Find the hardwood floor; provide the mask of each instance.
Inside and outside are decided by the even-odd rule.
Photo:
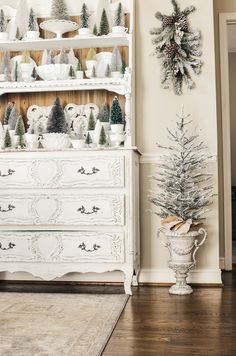
[[[236,356],[236,271],[223,274],[224,288],[214,287],[195,287],[193,295],[183,297],[168,295],[168,287],[156,287],[140,286],[129,300],[105,349],[103,356],[164,356],[168,355],[184,356],[201,355],[206,356],[210,355],[219,356]],[[118,293],[123,294],[123,286],[115,286],[79,285],[75,283],[66,284],[50,283],[12,283],[0,282],[0,292],[8,291],[19,292],[82,293]]]
[[[139,287],[135,294],[129,301],[102,356],[149,356],[153,355],[157,356],[172,355],[186,356],[197,355],[232,356],[236,355],[236,271],[233,273],[224,273],[224,288],[195,288],[193,295],[184,297],[169,295],[168,288],[162,287]]]

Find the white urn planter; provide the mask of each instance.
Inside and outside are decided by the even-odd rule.
[[[76,79],[80,80],[84,78],[84,72],[82,71],[76,71]]]
[[[113,71],[115,72],[111,72],[110,76],[112,76],[110,77],[114,79],[118,79],[122,78],[123,74],[119,71]]]
[[[80,36],[90,36],[91,35],[91,31],[90,28],[79,28],[78,32]]]
[[[124,129],[124,125],[122,124],[111,124],[110,127],[111,125],[111,130],[113,134],[122,134]]]
[[[30,150],[37,149],[38,147],[39,142],[39,138],[38,134],[34,134],[26,133],[25,135],[26,147]]]
[[[21,72],[21,76],[22,80],[27,82],[31,80],[31,76],[33,68],[33,65],[30,63],[21,63],[20,66]]]
[[[38,40],[40,35],[40,32],[38,31],[27,31],[26,34],[26,40]]]
[[[161,233],[167,238],[167,242],[162,241],[162,243],[169,251],[170,255],[170,259],[168,265],[175,273],[176,282],[169,290],[169,294],[186,295],[191,294],[193,291],[191,287],[187,284],[186,280],[188,276],[189,271],[196,265],[196,253],[200,246],[203,245],[207,237],[207,233],[205,229],[202,228],[197,231],[192,231],[185,234],[180,234],[176,232],[162,228],[158,230],[157,236],[159,237]],[[201,236],[203,238],[199,241]]]

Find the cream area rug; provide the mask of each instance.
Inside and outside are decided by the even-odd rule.
[[[9,356],[94,356],[101,355],[108,340],[128,300],[128,296],[124,295],[62,294],[5,293],[0,293],[0,355]]]

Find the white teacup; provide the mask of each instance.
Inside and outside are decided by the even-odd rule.
[[[115,34],[126,34],[128,32],[128,28],[127,28],[123,26],[113,26],[112,29],[112,33]]]
[[[26,133],[25,135],[26,145],[28,149],[33,150],[31,149],[36,149],[38,148],[39,140],[38,141],[39,136],[36,134],[32,134]]]

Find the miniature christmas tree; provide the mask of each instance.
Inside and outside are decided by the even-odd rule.
[[[0,32],[3,33],[1,32],[6,32],[7,27],[7,23],[4,12],[1,8],[0,15]]]
[[[68,55],[64,49],[62,49],[60,53],[59,59],[59,63],[62,64],[69,64],[69,59]]]
[[[87,61],[91,60],[95,60],[96,56],[96,50],[94,48],[90,48],[87,54],[86,59]]]
[[[23,37],[20,32],[19,27],[17,27],[16,36],[15,35],[16,40],[22,40],[22,36]]]
[[[51,15],[53,19],[62,20],[70,20],[67,7],[64,0],[53,0],[52,2]]]
[[[79,58],[78,59],[77,66],[76,70],[78,71],[82,71],[82,65]]]
[[[199,50],[201,43],[201,35],[200,31],[191,29],[188,20],[189,15],[196,10],[194,6],[187,7],[182,11],[176,1],[177,0],[172,0],[174,11],[170,16],[164,15],[159,12],[157,12],[155,16],[157,20],[161,21],[161,27],[152,29],[150,33],[154,36],[152,41],[155,48],[153,54],[161,61],[161,83],[163,88],[166,89],[173,88],[175,94],[180,95],[182,94],[183,84],[185,83],[189,89],[194,88],[194,83],[192,79],[192,73],[200,74],[202,65],[200,58],[202,52]]]
[[[118,6],[115,12],[114,22],[114,26],[124,26],[125,23],[123,9],[122,4],[123,3],[119,2]]]
[[[17,121],[15,131],[15,135],[18,136],[17,146],[21,148],[24,148],[26,146],[25,143],[24,135],[25,133],[25,128],[22,116],[19,116]]]
[[[83,3],[81,11],[80,20],[80,28],[89,28],[89,18],[90,16],[87,5],[84,3]]]
[[[108,123],[110,119],[110,109],[108,104],[104,104],[100,109],[98,118],[100,121],[101,122],[106,122]]]
[[[14,104],[10,113],[8,122],[9,128],[9,130],[15,130],[16,125],[18,117],[18,113],[16,108]]]
[[[98,36],[98,31],[97,26],[95,23],[93,29],[93,34],[94,36]]]
[[[111,76],[111,71],[110,66],[108,63],[106,67],[105,77],[108,78]]]
[[[12,145],[11,139],[9,131],[9,129],[7,129],[6,132],[4,140],[4,147],[6,148],[10,148]]]
[[[91,108],[90,113],[89,119],[88,122],[88,130],[91,131],[95,130],[95,126],[96,124],[93,112],[93,108]]]
[[[39,31],[39,29],[36,17],[32,8],[30,8],[29,19],[28,27],[28,31]]]
[[[31,78],[32,76],[32,79],[36,80],[38,76],[35,66],[32,71]]]
[[[93,141],[92,140],[90,133],[88,132],[86,136],[85,144],[88,146],[90,146],[90,143],[91,145]]]
[[[2,62],[3,69],[5,76],[5,80],[7,81],[11,81],[11,62],[10,53],[7,51],[6,53],[5,51]]]
[[[112,125],[117,124],[123,124],[123,118],[121,108],[117,96],[115,96],[112,102],[111,113],[111,123]]]
[[[102,126],[99,139],[99,145],[103,146],[107,145],[107,139],[105,130],[103,124]]]
[[[111,63],[111,72],[121,72],[122,68],[122,60],[120,52],[118,48],[119,47],[114,47],[112,54]]]
[[[9,103],[8,104],[5,111],[3,122],[4,125],[8,125],[10,116],[11,114],[12,108],[13,110],[14,103],[11,102]]]
[[[76,77],[75,71],[72,65],[71,64],[69,71],[69,79],[75,79]]]
[[[21,63],[24,63],[29,64],[30,62],[30,54],[28,50],[24,50],[22,54],[22,55]]]
[[[107,16],[106,11],[104,8],[103,10],[100,23],[99,34],[100,36],[104,35],[108,35],[110,31],[109,24]]]
[[[91,78],[96,78],[96,68],[97,67],[93,66]]]
[[[46,63],[44,63],[48,65],[49,64],[55,64],[55,62],[53,54],[51,50],[50,50],[48,51],[47,52]]]
[[[19,79],[19,68],[18,61],[16,61],[15,63],[14,74],[13,79],[16,83]]]
[[[50,133],[66,133],[66,128],[67,128],[66,124],[66,120],[64,111],[61,105],[60,100],[58,97],[55,101],[53,106],[49,115],[47,126],[47,132]]]
[[[124,76],[126,70],[126,66],[127,67],[124,59],[122,59],[122,65],[121,72]]]
[[[155,214],[166,220],[169,217],[176,218],[176,225],[172,227],[177,231],[181,226],[186,225],[190,228],[201,223],[205,214],[208,210],[208,206],[212,203],[212,185],[211,181],[212,175],[205,173],[207,165],[206,163],[209,157],[206,152],[207,148],[203,141],[199,141],[199,135],[195,132],[191,133],[188,128],[192,121],[189,119],[190,115],[185,115],[183,109],[181,114],[177,116],[176,128],[172,131],[167,129],[168,137],[170,144],[167,146],[158,145],[158,147],[168,152],[164,154],[158,166],[158,175],[153,177],[153,181],[157,184],[158,192],[152,194],[150,201],[159,209]]]

